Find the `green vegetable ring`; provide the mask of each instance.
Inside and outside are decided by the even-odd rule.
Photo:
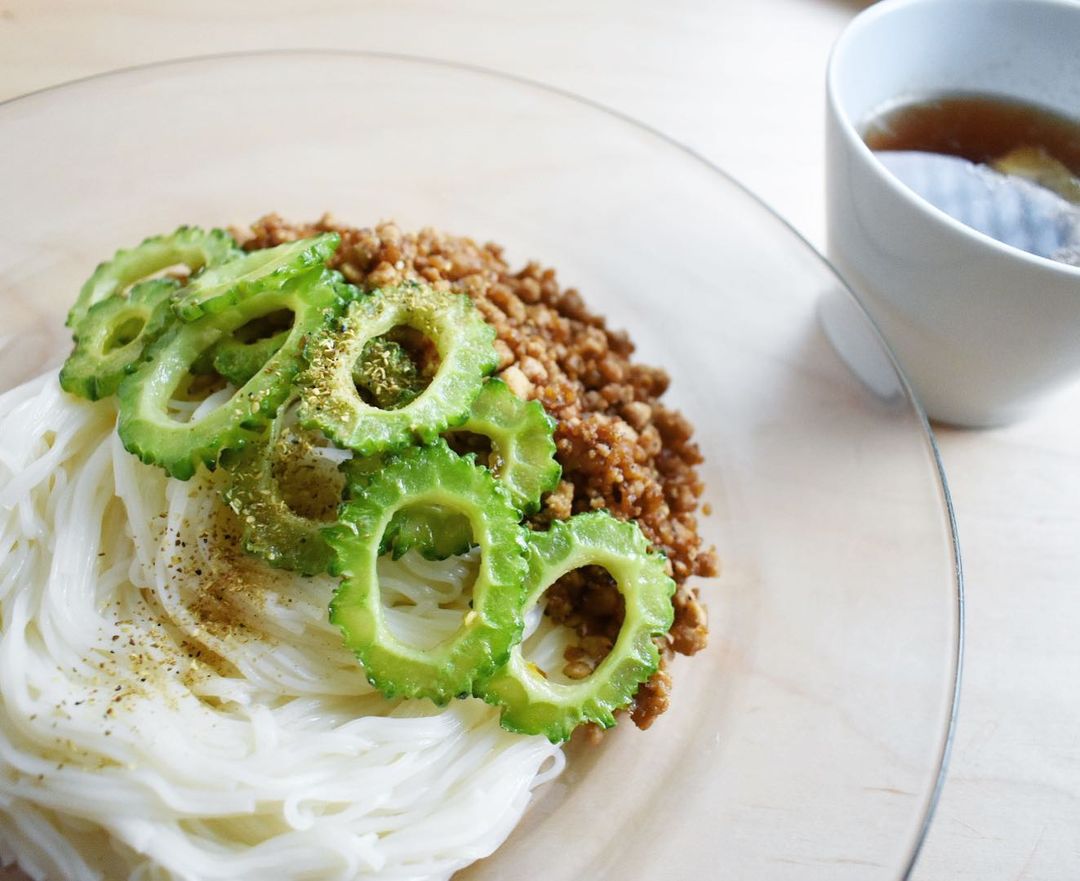
[[[179,286],[178,282],[168,279],[156,279],[135,284],[128,297],[114,294],[93,304],[75,327],[75,348],[60,371],[59,381],[65,391],[93,401],[112,395],[126,374],[138,363],[147,347],[157,339],[174,320],[169,298]]]
[[[184,264],[192,271],[224,263],[242,254],[232,237],[222,230],[214,229],[207,232],[195,227],[178,228],[173,234],[148,238],[135,248],[118,251],[112,259],[99,265],[83,286],[74,305],[68,315],[66,324],[74,329],[93,305],[115,294],[121,294],[135,282],[175,265]]]
[[[298,372],[304,341],[344,307],[340,287],[331,273],[320,269],[240,301],[227,311],[189,323],[177,323],[148,350],[146,363],[123,380],[119,390],[120,410],[117,430],[126,448],[148,464],[158,464],[179,480],[191,478],[200,463],[214,468],[220,451],[239,448],[258,437],[256,432],[275,416]],[[294,323],[283,346],[228,401],[198,421],[181,422],[170,417],[167,406],[202,353],[249,321],[285,309],[293,311]]]
[[[389,460],[369,481],[363,494],[343,504],[338,523],[323,532],[336,555],[330,571],[344,577],[330,606],[330,618],[341,630],[347,643],[363,664],[370,682],[388,697],[429,698],[439,705],[471,692],[474,682],[503,664],[522,631],[522,582],[526,571],[523,534],[516,512],[490,473],[452,452],[442,440],[429,447],[414,447]],[[467,516],[482,555],[472,594],[472,607],[457,632],[431,650],[423,650],[404,644],[392,635],[384,623],[376,566],[382,537],[396,511],[413,504],[446,506]]]
[[[366,456],[398,449],[419,439],[431,444],[445,428],[464,421],[486,375],[498,364],[493,342],[495,334],[466,295],[441,292],[413,282],[397,287],[384,289],[351,303],[345,316],[311,341],[306,350],[309,364],[298,380],[301,387],[300,422],[306,427],[319,429],[341,446]],[[381,409],[363,401],[354,383],[352,372],[368,341],[402,325],[411,326],[433,340],[440,356],[440,364],[428,387],[412,401],[395,409]]]
[[[501,725],[511,731],[528,734],[543,734],[553,742],[565,741],[579,724],[589,721],[609,728],[615,724],[614,711],[630,704],[639,686],[657,670],[660,654],[652,639],[667,632],[673,620],[672,595],[676,585],[666,573],[663,557],[649,551],[648,543],[635,523],[617,520],[604,511],[576,515],[568,521],[555,521],[548,532],[529,533],[529,571],[525,584],[524,615],[559,577],[584,565],[601,565],[613,576],[625,601],[625,619],[612,651],[586,679],[568,684],[549,681],[539,670],[524,659],[520,646],[515,646],[506,665],[489,678],[479,682],[474,693],[485,701],[502,706]]]
[[[538,510],[542,494],[554,488],[561,474],[561,468],[555,458],[556,449],[553,437],[554,422],[537,402],[526,402],[514,395],[501,380],[492,379],[487,381],[473,404],[467,421],[456,429],[486,436],[492,441],[492,453],[488,465],[508,492],[515,507],[524,514]],[[391,552],[395,559],[414,549],[430,560],[440,560],[466,552],[472,545],[468,520],[456,511],[439,506],[411,506],[395,513],[383,537],[381,552]],[[377,470],[380,457],[350,459],[344,466],[350,492],[355,495],[362,492],[372,473]]]
[[[193,321],[205,315],[219,313],[242,300],[268,289],[275,288],[292,278],[323,264],[336,250],[341,241],[338,233],[327,233],[311,238],[290,242],[271,248],[253,251],[219,266],[209,267],[191,281],[174,303],[177,315],[185,321]]]
[[[275,462],[298,452],[297,438],[282,435],[287,404],[283,404],[261,441],[247,445],[225,463],[230,473],[230,482],[223,494],[225,501],[241,520],[245,550],[261,557],[273,566],[312,575],[326,571],[333,554],[320,533],[326,523],[297,514],[287,503],[274,474]]]
[[[487,381],[472,406],[468,419],[457,429],[488,437],[492,443],[492,453],[488,465],[507,489],[515,506],[525,515],[539,510],[542,494],[555,488],[561,476],[561,468],[555,457],[556,447],[553,437],[555,423],[538,401],[527,402],[516,396],[501,380],[492,379]]]

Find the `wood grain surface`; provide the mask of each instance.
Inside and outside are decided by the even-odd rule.
[[[0,0],[0,99],[117,67],[198,54],[273,47],[365,48],[450,59],[508,71],[580,93],[637,117],[698,150],[761,196],[819,249],[823,245],[823,78],[830,44],[863,3],[834,0],[677,0],[666,4],[607,0],[530,3],[470,0],[445,5],[431,0],[314,1],[303,4],[278,0],[151,2],[144,0]],[[1024,424],[982,433],[939,428],[937,434],[955,502],[967,577],[968,640],[961,716],[943,799],[914,877],[918,881],[1080,878],[1080,460],[1080,387],[1073,387]]]

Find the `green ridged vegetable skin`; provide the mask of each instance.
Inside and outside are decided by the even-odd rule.
[[[115,294],[123,294],[128,287],[147,277],[176,265],[184,265],[192,272],[222,264],[239,257],[244,253],[229,234],[219,229],[205,231],[197,227],[181,226],[173,234],[150,237],[134,248],[118,250],[111,260],[101,263],[83,286],[74,305],[68,314],[67,326],[75,328],[93,305]]]
[[[395,287],[378,290],[351,303],[345,315],[311,340],[307,348],[308,365],[300,377],[300,423],[308,428],[319,429],[339,445],[365,456],[398,450],[416,442],[431,443],[448,427],[464,422],[486,376],[499,362],[493,344],[495,334],[466,295],[441,292],[414,282]],[[428,386],[410,402],[394,409],[382,409],[363,400],[353,380],[353,370],[369,341],[399,326],[410,326],[433,341],[441,361]]]
[[[289,395],[301,364],[301,355],[306,339],[339,313],[344,305],[341,286],[335,275],[319,267],[307,275],[295,277],[277,288],[267,289],[237,303],[227,311],[188,323],[177,323],[151,347],[146,363],[123,381],[118,392],[120,404],[118,432],[126,448],[147,463],[159,465],[176,478],[189,479],[201,464],[213,469],[222,450],[238,449],[255,439]],[[194,422],[182,422],[170,417],[167,406],[200,355],[245,323],[280,310],[291,310],[295,320],[283,345],[260,370],[213,412]]]
[[[531,513],[539,508],[542,494],[554,488],[561,475],[561,468],[555,458],[556,449],[553,437],[554,422],[537,402],[526,402],[514,395],[501,380],[489,379],[474,402],[466,422],[443,435],[452,437],[455,431],[465,431],[483,436],[491,440],[492,452],[485,463],[508,492],[511,502],[522,513]],[[464,553],[473,545],[468,520],[454,510],[438,506],[413,505],[395,513],[383,538],[382,549],[397,558],[413,549],[429,560],[439,560]],[[371,474],[377,471],[383,461],[381,457],[353,458],[343,466],[351,495],[361,494]]]
[[[507,489],[514,504],[522,513],[529,514],[539,509],[543,494],[555,488],[561,476],[561,467],[555,458],[556,448],[553,435],[555,423],[538,401],[527,402],[518,397],[500,379],[489,379],[472,405],[468,418],[456,430],[480,435],[490,439],[492,451],[487,464]]]
[[[113,294],[93,304],[75,326],[74,339],[75,347],[60,371],[60,385],[65,391],[94,401],[114,394],[125,376],[138,365],[146,350],[174,321],[169,299],[180,284],[174,280],[157,279],[134,284],[128,296]]]
[[[667,575],[664,558],[652,551],[636,523],[618,520],[604,511],[577,514],[568,521],[555,521],[547,532],[533,532],[528,535],[528,562],[523,611],[526,615],[555,581],[570,571],[588,565],[601,565],[615,580],[624,599],[625,615],[621,631],[609,654],[586,679],[570,683],[552,682],[524,658],[520,646],[515,646],[506,664],[492,675],[478,681],[474,694],[502,708],[501,725],[511,731],[526,734],[542,734],[554,743],[566,740],[577,726],[590,721],[606,728],[615,725],[615,711],[630,704],[640,685],[657,670],[660,654],[653,640],[669,631],[674,615],[671,599],[676,583]]]
[[[358,656],[371,683],[387,697],[428,698],[441,706],[455,697],[469,694],[475,681],[500,667],[522,633],[522,584],[526,569],[523,532],[517,513],[490,473],[452,452],[441,440],[430,446],[411,448],[388,460],[366,485],[364,494],[343,504],[338,523],[323,533],[336,555],[330,571],[343,579],[330,605],[330,618],[341,630],[347,646]],[[381,538],[395,513],[410,504],[445,506],[466,515],[481,554],[470,610],[456,634],[430,651],[403,644],[385,627],[376,568]]]
[[[327,233],[314,237],[287,243],[271,248],[248,252],[221,265],[210,266],[193,279],[174,301],[174,310],[183,321],[194,321],[205,315],[220,313],[248,298],[265,291],[275,289],[297,276],[306,274],[315,267],[323,267],[325,261],[336,251],[341,237],[336,233]]]

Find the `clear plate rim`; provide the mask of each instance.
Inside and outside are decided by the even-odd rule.
[[[63,81],[0,101],[0,109],[84,84],[157,69],[231,60],[307,56],[318,58],[374,59],[445,68],[494,78],[555,95],[615,119],[664,143],[723,179],[757,205],[801,244],[848,295],[870,327],[897,374],[906,398],[917,418],[932,458],[947,519],[952,561],[952,579],[955,590],[956,637],[951,656],[951,695],[945,730],[941,736],[934,782],[925,800],[921,822],[898,881],[909,881],[926,840],[940,800],[951,757],[961,694],[966,624],[964,576],[955,509],[939,448],[928,418],[900,364],[877,324],[836,268],[783,216],[747,186],[695,149],[628,113],[567,89],[513,73],[470,63],[411,54],[376,50],[296,47],[222,52],[181,56],[119,67]]]

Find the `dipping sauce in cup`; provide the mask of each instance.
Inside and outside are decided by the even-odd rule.
[[[1080,245],[1069,187],[1078,170],[1073,141],[1080,91],[1080,4],[1066,0],[881,0],[856,17],[837,41],[828,65],[826,119],[827,254],[881,330],[929,416],[948,423],[976,427],[1004,424],[1025,416],[1045,395],[1080,378],[1080,267],[1072,243]],[[829,312],[822,303],[826,331],[843,358],[873,387],[873,367],[859,363],[858,345],[845,345],[843,317]]]
[[[1080,122],[1043,107],[995,95],[975,94],[939,96],[900,104],[881,113],[864,127],[863,139],[893,174],[939,209],[979,231],[1033,254],[1073,265],[1080,265]]]

